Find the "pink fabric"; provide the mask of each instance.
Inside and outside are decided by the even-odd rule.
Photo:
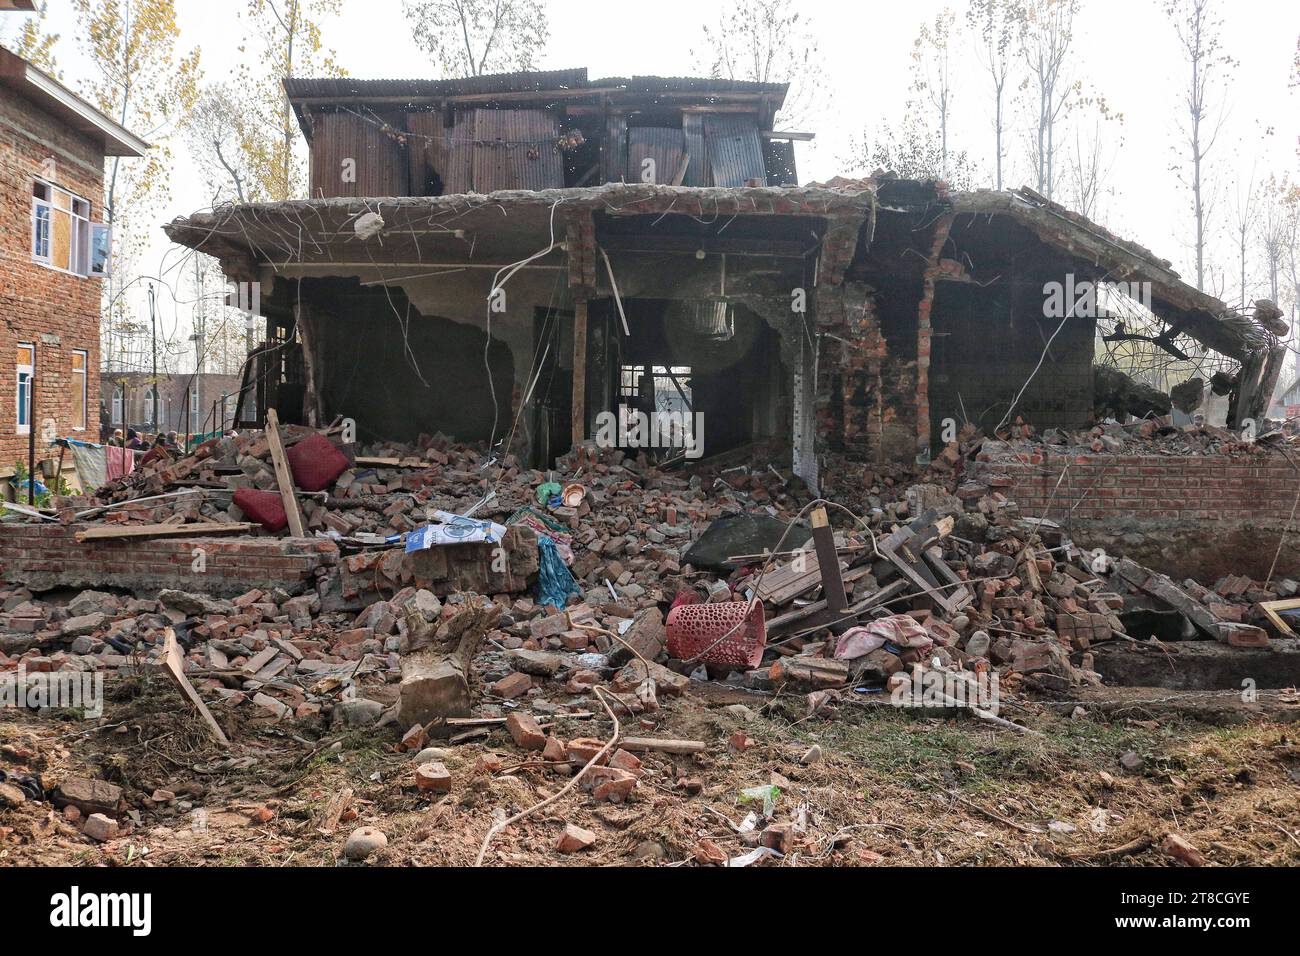
[[[849,628],[838,640],[834,655],[837,659],[855,659],[865,655],[889,642],[901,648],[914,648],[922,652],[927,651],[933,644],[933,640],[925,629],[918,624],[915,619],[907,615],[895,615],[876,620],[865,625]]]
[[[135,456],[132,449],[111,445],[105,447],[106,455],[106,479],[110,481],[130,473],[134,467]]]

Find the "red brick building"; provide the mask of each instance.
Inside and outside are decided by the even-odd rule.
[[[149,146],[54,80],[11,51],[0,49],[0,383],[0,475],[12,474],[17,460],[27,460],[29,433],[36,432],[36,459],[49,457],[47,433],[98,440],[101,282],[109,267],[110,236],[102,203],[105,156],[139,157]]]

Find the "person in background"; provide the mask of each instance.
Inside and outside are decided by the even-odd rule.
[[[114,429],[107,443],[118,447],[122,447],[124,443],[123,431],[120,429]]]
[[[143,449],[145,446],[139,434],[132,428],[127,428],[125,447],[135,450]]]

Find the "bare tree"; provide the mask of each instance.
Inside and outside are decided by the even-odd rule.
[[[1248,252],[1251,246],[1252,232],[1259,198],[1255,180],[1255,171],[1253,166],[1249,178],[1245,183],[1238,177],[1235,190],[1233,226],[1237,246],[1239,270],[1239,306],[1244,312],[1248,299]]]
[[[1222,20],[1216,13],[1213,0],[1166,0],[1165,11],[1173,25],[1189,71],[1183,98],[1185,113],[1181,126],[1185,142],[1185,167],[1174,167],[1192,193],[1197,287],[1203,289],[1205,281],[1208,209],[1205,184],[1206,160],[1222,130],[1225,113],[1221,105],[1220,77],[1235,63],[1223,50],[1221,37]]]
[[[1029,72],[1025,83],[1033,102],[1033,153],[1035,188],[1050,199],[1055,188],[1056,152],[1056,134],[1071,95],[1078,92],[1079,84],[1070,82],[1067,73],[1067,60],[1073,38],[1074,19],[1078,12],[1078,0],[1028,0],[1024,9],[1025,27],[1019,38],[1020,52]]]
[[[1106,184],[1113,165],[1113,153],[1108,157],[1104,146],[1101,118],[1095,118],[1092,130],[1086,136],[1081,126],[1075,126],[1073,149],[1067,154],[1065,162],[1065,188],[1067,205],[1087,218],[1100,222],[1104,218],[1099,199],[1106,191]]]
[[[414,42],[438,63],[446,76],[477,76],[499,72],[532,70],[549,37],[548,17],[544,6],[539,0],[403,0],[403,11],[411,25]]]
[[[213,192],[213,203],[232,197],[241,203],[248,202],[247,187],[252,174],[246,169],[246,142],[248,138],[244,115],[238,106],[238,100],[224,83],[217,83],[206,88],[183,121],[182,128],[190,151]]]
[[[977,55],[991,85],[994,100],[995,168],[995,187],[1000,191],[1003,187],[1004,138],[1006,123],[1006,97],[1016,51],[1015,44],[1025,29],[1025,15],[1023,7],[1017,0],[972,0],[966,14],[967,26],[978,35]]]
[[[946,180],[949,172],[949,124],[954,98],[953,78],[950,67],[950,50],[956,28],[955,13],[946,8],[937,15],[932,23],[923,23],[913,46],[913,89],[928,102],[933,111],[938,130],[940,146],[940,178]]]
[[[822,89],[819,47],[806,18],[791,0],[731,0],[715,27],[703,26],[703,49],[691,51],[697,67],[713,77],[767,83],[785,83],[791,85],[780,114],[785,124],[796,124],[807,118],[819,100]]]
[[[1263,208],[1258,229],[1258,239],[1269,290],[1269,298],[1278,305],[1282,305],[1280,294],[1280,278],[1287,259],[1287,241],[1292,228],[1290,222],[1296,211],[1286,203],[1291,188],[1285,179],[1279,181],[1271,175],[1263,184],[1260,192]]]

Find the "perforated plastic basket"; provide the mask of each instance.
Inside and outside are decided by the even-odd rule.
[[[686,661],[702,653],[701,661],[709,663],[754,668],[761,662],[766,640],[766,630],[762,602],[754,602],[752,608],[748,602],[686,604],[673,608],[667,618],[667,647],[669,655]],[[731,631],[725,639],[718,640]]]

